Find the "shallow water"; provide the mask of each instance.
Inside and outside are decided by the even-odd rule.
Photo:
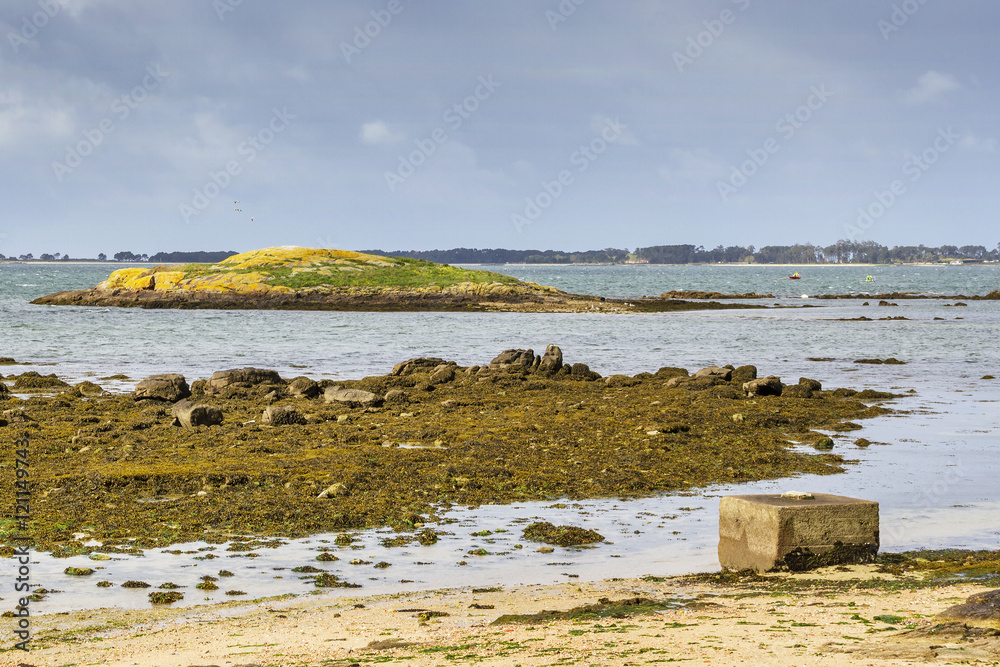
[[[439,356],[464,365],[483,364],[503,349],[560,344],[568,362],[585,362],[602,374],[654,371],[661,366],[755,365],[794,383],[800,375],[821,380],[824,385],[918,392],[891,404],[902,412],[862,422],[863,430],[836,436],[836,451],[860,462],[843,474],[716,487],[695,494],[635,500],[607,499],[555,506],[557,501],[453,511],[449,516],[457,522],[437,528],[450,532],[437,545],[386,549],[377,544],[392,532],[362,534],[364,550],[332,546],[333,536],[314,536],[276,549],[258,549],[259,558],[234,558],[220,546],[215,551],[176,555],[154,552],[103,562],[35,556],[34,585],[61,590],[35,606],[36,614],[105,606],[148,607],[147,592],[121,589],[117,584],[135,578],[157,586],[168,581],[187,587],[182,605],[229,599],[224,591],[245,590],[249,598],[317,590],[289,570],[310,563],[363,586],[329,595],[674,574],[716,569],[718,495],[806,490],[880,501],[883,549],[936,547],[998,548],[1000,381],[979,379],[985,374],[1000,376],[1000,302],[969,302],[968,308],[946,307],[949,301],[900,301],[898,308],[862,307],[859,302],[780,298],[783,305],[819,307],[616,316],[496,314],[143,311],[29,306],[28,299],[63,288],[87,287],[107,276],[108,267],[0,267],[0,354],[36,365],[0,368],[5,374],[36,370],[72,380],[93,379],[111,390],[129,390],[139,378],[154,372],[184,372],[190,382],[216,370],[249,365],[278,369],[283,376],[355,378],[389,371],[394,363],[415,356]],[[633,297],[668,290],[779,291],[787,267],[510,267],[510,274],[580,292]],[[839,285],[854,275],[877,272],[878,289],[984,293],[1000,287],[1000,267],[800,267],[814,293],[849,290]],[[540,519],[598,529],[611,542],[593,549],[556,549],[551,555],[520,539],[524,520]],[[207,594],[193,588],[201,576],[227,569],[236,575],[218,580],[220,590]],[[859,358],[901,358],[906,366],[869,366],[852,363]],[[67,566],[105,567],[90,577],[76,578],[61,574]],[[332,547],[342,560],[326,564],[314,561],[317,548]],[[350,558],[391,562],[390,568],[348,564]],[[860,317],[907,316],[907,321],[840,321]],[[884,444],[863,449],[851,445],[859,437]],[[114,372],[133,378],[123,382],[99,381]],[[505,529],[484,539],[472,532]],[[491,555],[473,556],[466,552],[483,547]],[[100,579],[117,585],[97,588]]]

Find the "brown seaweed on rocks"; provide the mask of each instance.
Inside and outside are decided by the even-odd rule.
[[[750,371],[730,366],[700,374],[673,367],[607,382],[583,363],[567,364],[557,347],[540,356],[523,349],[481,366],[464,367],[442,360],[405,364],[396,372],[338,384],[380,396],[399,392],[378,408],[292,395],[284,378],[267,375],[259,383],[227,388],[210,399],[225,415],[221,425],[173,428],[170,405],[121,395],[82,396],[75,391],[5,401],[7,426],[0,426],[0,445],[10,450],[25,433],[30,437],[34,491],[30,529],[37,548],[61,557],[94,551],[82,542],[99,541],[99,551],[128,553],[196,540],[217,544],[232,542],[268,546],[251,540],[260,537],[294,537],[336,532],[338,546],[350,546],[352,531],[388,525],[431,545],[438,535],[426,527],[448,506],[610,497],[637,497],[727,483],[778,478],[798,473],[831,474],[841,471],[842,457],[831,453],[804,452],[791,446],[807,433],[890,412],[886,407],[865,405],[855,389],[831,389],[747,398],[740,383]],[[276,397],[302,415],[304,423],[261,424],[260,416]],[[13,484],[0,487],[9,520],[0,525],[0,554],[13,552]],[[207,383],[199,379],[190,385],[194,401],[203,399]],[[871,392],[870,398],[891,398],[892,394]]]

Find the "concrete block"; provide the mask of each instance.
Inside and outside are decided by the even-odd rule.
[[[761,572],[780,570],[802,571],[833,564],[873,563],[879,547],[879,525],[878,502],[825,494],[756,495],[725,496],[721,499],[718,552],[720,564],[727,570],[754,570]]]

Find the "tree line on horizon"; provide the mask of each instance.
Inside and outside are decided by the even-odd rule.
[[[800,264],[861,263],[882,264],[963,260],[972,261],[1000,261],[1000,243],[992,250],[980,245],[927,247],[923,245],[887,247],[872,241],[841,240],[826,247],[808,243],[785,246],[718,246],[712,249],[689,244],[640,247],[631,252],[627,249],[606,248],[602,250],[580,251],[485,249],[457,248],[449,250],[401,251],[364,250],[365,253],[427,260],[446,264],[571,264],[575,263],[600,264],[646,263],[653,264],[698,264],[715,263]]]
[[[785,246],[718,246],[712,249],[688,244],[641,247],[632,252],[627,249],[606,248],[602,250],[578,251],[453,248],[449,250],[403,251],[363,250],[364,253],[426,260],[446,264],[623,264],[628,263],[673,264],[747,263],[762,264],[834,264],[861,263],[880,264],[955,261],[1000,261],[1000,244],[991,250],[981,245],[927,247],[923,245],[887,247],[872,241],[841,240],[826,247],[808,243]],[[113,255],[113,259],[120,262],[193,263],[217,263],[238,253],[234,251],[161,252],[151,255],[122,251]],[[36,259],[44,261],[71,260],[70,256],[59,253],[44,253]],[[29,253],[7,258],[0,253],[0,260],[30,261],[37,258]],[[97,256],[97,261],[107,261],[107,256],[103,252]]]

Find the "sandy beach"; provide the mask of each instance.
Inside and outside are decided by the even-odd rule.
[[[972,584],[926,586],[894,578],[872,566],[849,566],[796,575],[776,575],[724,584],[705,578],[634,579],[495,589],[461,589],[354,598],[297,597],[173,610],[132,611],[96,610],[34,618],[34,648],[29,656],[7,655],[0,664],[125,666],[254,665],[357,665],[387,662],[411,665],[476,664],[505,665],[637,665],[684,660],[716,665],[833,665],[1000,664],[1000,637],[921,636],[919,628],[934,624],[930,617],[986,588]],[[494,624],[503,614],[529,615],[639,598],[640,607],[610,605],[594,614]]]

